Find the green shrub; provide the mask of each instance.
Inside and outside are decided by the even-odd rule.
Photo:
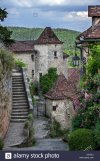
[[[55,137],[59,137],[63,135],[63,130],[62,132],[61,127],[59,123],[55,120],[54,120],[51,125],[50,128],[50,136],[54,138]]]
[[[68,142],[69,133],[69,129],[65,129],[64,131],[63,129],[63,140],[64,142]]]
[[[24,126],[25,129],[28,129],[30,125],[30,124],[29,120],[26,120]]]
[[[15,65],[20,68],[28,66],[22,61],[23,60],[18,59],[15,61]]]
[[[73,119],[72,122],[72,129],[75,130],[79,128],[84,128],[91,129],[95,127],[95,123],[97,122],[99,115],[98,117],[98,112],[96,108],[95,109],[95,105],[84,109],[79,110],[77,114]]]
[[[100,149],[100,119],[96,124],[94,132],[94,136],[96,144],[96,148],[99,149]]]
[[[36,95],[38,95],[38,83],[36,82],[33,83],[32,81],[30,84],[30,90],[31,96]]]
[[[92,150],[96,147],[95,146],[93,135],[92,130],[86,129],[78,129],[74,131],[69,135],[69,139],[68,143],[69,141],[69,146],[70,150]]]
[[[40,84],[42,91],[43,94],[47,93],[52,87],[56,80],[58,75],[57,74],[57,69],[55,68],[51,68],[48,70],[48,74],[45,75],[41,77],[40,82]]]
[[[0,138],[0,150],[2,150],[4,146],[4,142],[2,138]]]
[[[14,61],[13,54],[8,51],[4,49],[0,49],[0,81],[2,79],[7,72],[11,72],[13,67],[14,67]]]
[[[31,112],[28,116],[28,120],[31,121],[33,120],[33,114]]]

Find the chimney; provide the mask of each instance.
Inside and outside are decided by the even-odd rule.
[[[88,6],[88,17],[92,17],[92,26],[94,26],[100,22],[100,5],[96,5],[98,6]]]

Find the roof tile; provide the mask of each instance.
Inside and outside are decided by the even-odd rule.
[[[77,92],[75,84],[73,83],[69,80],[67,80],[63,74],[60,74],[58,77],[58,78],[55,84],[50,91],[45,94],[44,96],[49,99],[54,100],[62,100],[68,98],[73,99],[73,97],[75,97],[77,95],[76,90]]]
[[[60,44],[64,43],[60,41],[53,31],[50,27],[46,27],[43,32],[42,32],[40,36],[35,42],[37,44]]]

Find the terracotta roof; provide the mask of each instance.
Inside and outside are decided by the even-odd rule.
[[[100,39],[100,22],[94,26],[92,26],[78,36],[77,39],[81,40],[88,39]]]
[[[88,16],[91,17],[100,17],[100,5],[96,6],[88,6]]]
[[[78,68],[68,68],[68,79],[73,83],[77,85],[79,83],[80,77],[80,69]]]
[[[40,36],[35,42],[35,44],[61,44],[64,42],[61,42],[55,34],[53,30],[49,27],[46,27],[43,32],[42,32]]]
[[[47,97],[46,98],[53,100],[62,100],[68,98],[73,99],[74,96],[76,96],[76,88],[74,84],[72,84],[69,80],[68,81],[62,73],[61,75],[59,75],[57,80],[55,84],[51,90],[43,96]]]
[[[10,46],[9,45],[9,50],[11,50],[13,52],[32,52],[34,48],[34,44],[33,41],[17,41],[14,43]]]

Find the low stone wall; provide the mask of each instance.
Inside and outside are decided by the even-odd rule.
[[[11,113],[12,107],[12,80],[10,74],[6,74],[4,78],[0,81],[0,137],[3,137],[3,139],[8,129],[10,120]]]
[[[28,69],[24,68],[22,69],[24,82],[26,91],[27,98],[29,106],[29,109],[32,113],[33,111],[33,105],[31,96],[30,92],[28,79],[27,70]]]

